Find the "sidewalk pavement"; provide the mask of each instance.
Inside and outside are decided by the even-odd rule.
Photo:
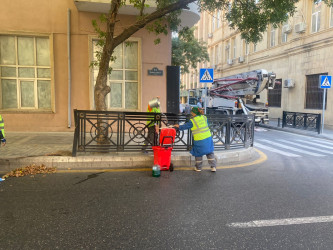
[[[33,164],[38,165],[44,164],[47,167],[55,167],[58,169],[84,170],[95,169],[118,169],[120,170],[138,168],[151,168],[153,164],[154,158],[153,153],[145,154],[133,152],[109,153],[83,153],[78,152],[76,157],[71,156],[74,132],[6,132],[7,145],[0,148],[0,175],[20,167],[28,166]],[[260,158],[259,154],[253,147],[231,150],[215,151],[218,166],[232,165],[254,161]],[[282,128],[277,119],[271,119],[269,124],[259,126],[270,129],[273,129],[331,140],[333,145],[333,127],[325,127],[324,131],[321,135],[316,132],[306,130],[289,128]],[[194,159],[189,152],[172,152],[171,160],[175,169],[180,168],[187,168],[194,165]],[[205,166],[208,166],[206,161]]]
[[[6,173],[17,168],[28,166],[34,164],[38,166],[42,164],[48,167],[55,167],[58,169],[63,170],[116,169],[120,170],[138,168],[151,168],[153,166],[154,158],[153,153],[144,154],[140,152],[86,153],[78,152],[76,157],[72,157],[72,151],[74,132],[29,132],[25,133],[21,132],[6,132],[6,138],[7,142],[6,146],[0,148],[0,174]],[[259,158],[258,152],[253,147],[231,150],[216,151],[215,154],[217,160],[218,166],[226,166],[224,165],[243,163],[253,161]],[[175,169],[180,168],[187,168],[194,165],[194,159],[189,152],[172,152],[171,161]],[[208,166],[206,160],[204,166]]]

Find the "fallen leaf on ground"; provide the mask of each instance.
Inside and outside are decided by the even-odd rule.
[[[4,179],[8,178],[9,177],[20,177],[29,175],[42,174],[48,174],[57,172],[55,167],[46,167],[44,164],[40,165],[31,164],[31,165],[20,168],[15,169],[1,177]]]

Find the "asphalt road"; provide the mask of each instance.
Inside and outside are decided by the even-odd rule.
[[[10,178],[0,184],[0,249],[333,249],[333,155],[332,144],[328,141],[275,131],[259,129],[255,134],[255,146],[269,157],[265,162],[240,168],[221,169],[214,174],[207,170],[202,172],[186,171],[163,172],[160,178],[151,177],[151,172],[60,173],[18,178]],[[297,145],[310,145],[308,149]],[[289,146],[285,149],[280,145]]]

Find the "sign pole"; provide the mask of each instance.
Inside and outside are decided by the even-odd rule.
[[[326,98],[326,93],[327,89],[325,87],[323,97],[323,103],[322,118],[322,125],[321,132],[323,135],[324,129],[324,114],[325,110]]]
[[[205,81],[205,98],[204,109],[206,115],[207,100],[207,84]]]

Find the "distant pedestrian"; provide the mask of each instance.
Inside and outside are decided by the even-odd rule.
[[[186,103],[184,111],[185,115],[187,115],[191,114],[191,106],[187,103]]]
[[[200,98],[197,104],[197,107],[201,109],[203,108],[203,106],[202,99]]]
[[[184,112],[184,107],[182,103],[181,102],[180,100],[179,104],[180,102],[179,106],[179,110],[180,114],[183,114]]]
[[[195,158],[195,171],[200,172],[202,168],[203,162],[203,156],[206,155],[212,172],[216,172],[216,162],[214,154],[214,146],[210,130],[208,124],[206,116],[201,114],[200,110],[196,107],[193,107],[191,111],[192,119],[183,125],[179,125],[177,124],[174,126],[180,130],[184,130],[191,129],[193,136],[193,147],[190,152]]]
[[[4,125],[4,121],[2,117],[2,115],[0,115],[0,135],[1,145],[4,146],[6,145],[5,132]]]

